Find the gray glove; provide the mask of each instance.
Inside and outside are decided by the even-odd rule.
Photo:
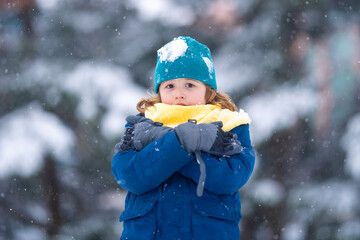
[[[165,135],[168,132],[172,130],[172,128],[163,126],[163,124],[159,122],[154,122],[150,119],[140,116],[135,116],[131,115],[126,118],[126,121],[133,125],[134,131],[133,129],[132,135],[133,133],[133,145],[135,149],[135,150],[139,151],[149,144],[149,143],[158,139]]]
[[[120,152],[126,151],[131,149],[135,149],[134,146],[134,140],[133,142],[134,133],[133,135],[134,127],[126,127],[124,135],[121,140],[120,142],[115,145],[116,150]]]
[[[241,152],[242,148],[240,143],[237,139],[236,135],[229,132],[225,132],[221,129],[222,125],[222,122],[216,122],[205,124],[197,124],[190,120],[188,122],[181,124],[174,128],[176,134],[180,142],[186,151],[190,153],[194,153],[197,151],[201,151],[209,153],[215,155],[219,156],[226,155],[233,155]]]

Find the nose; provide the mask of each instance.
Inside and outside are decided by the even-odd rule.
[[[181,90],[177,90],[174,95],[175,99],[178,99],[176,100],[181,99],[185,99],[185,95],[183,91]]]

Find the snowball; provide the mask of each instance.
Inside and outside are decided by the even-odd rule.
[[[160,62],[168,61],[173,62],[180,57],[185,55],[188,46],[186,42],[183,38],[179,37],[180,38],[175,38],[175,39],[164,46],[157,51],[160,58]]]

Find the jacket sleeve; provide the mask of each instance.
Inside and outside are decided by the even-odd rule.
[[[119,185],[125,189],[136,194],[142,194],[151,190],[158,186],[174,173],[192,161],[194,157],[185,151],[178,140],[174,131],[170,131],[160,138],[150,143],[140,151],[130,150],[116,153],[112,160],[112,171]]]
[[[254,168],[255,158],[255,154],[251,144],[249,130],[249,124],[244,124],[235,128],[230,132],[237,134],[239,140],[243,148],[243,152],[227,157],[221,157],[219,158],[213,155],[206,153],[201,153],[202,158],[206,166],[206,178],[204,188],[207,190],[216,194],[232,194],[238,191],[248,180]],[[194,160],[182,168],[179,172],[184,176],[190,178],[198,184],[200,173],[199,164]]]

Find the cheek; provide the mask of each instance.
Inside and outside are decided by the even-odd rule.
[[[206,89],[204,89],[203,92],[203,97],[202,98],[203,104],[206,104]]]
[[[206,104],[206,99],[204,98],[206,97],[202,98],[202,100],[201,104]]]
[[[205,91],[200,91],[196,98],[197,105],[198,104],[206,104],[206,102]]]
[[[168,104],[169,102],[169,95],[163,92],[162,94],[160,90],[159,92],[160,102],[163,103]]]

